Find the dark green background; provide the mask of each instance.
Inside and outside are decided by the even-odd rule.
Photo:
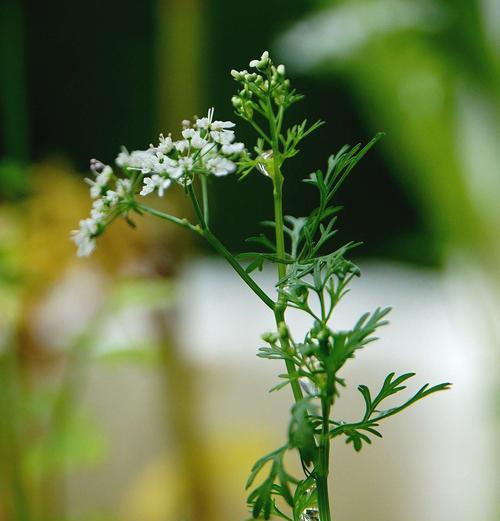
[[[24,80],[26,87],[27,159],[37,161],[53,155],[61,155],[70,160],[79,171],[85,172],[90,156],[111,162],[122,144],[139,148],[154,140],[158,132],[169,130],[156,128],[154,51],[157,40],[154,2],[129,0],[71,2],[58,0],[50,2],[26,2],[21,5],[20,20],[24,33]],[[339,240],[359,240],[366,244],[358,250],[358,255],[389,257],[421,263],[436,263],[439,258],[435,241],[383,158],[379,148],[369,154],[339,194],[337,203],[346,207],[341,216]],[[310,2],[286,2],[255,0],[251,3],[212,0],[204,2],[205,41],[203,50],[204,106],[216,106],[219,118],[234,118],[229,100],[235,87],[229,73],[230,68],[245,68],[249,60],[271,46],[275,36],[309,9]],[[340,77],[325,73],[312,77],[292,77],[297,89],[307,97],[294,111],[297,118],[324,119],[327,124],[305,143],[301,156],[290,163],[287,169],[286,212],[298,215],[306,213],[315,202],[312,188],[300,184],[300,178],[325,164],[328,156],[345,143],[367,142],[376,130],[365,125],[346,84]],[[257,222],[271,216],[271,199],[265,196],[268,182],[263,176],[252,175],[240,184],[233,178],[222,180],[212,192],[214,203],[214,224],[224,241],[235,250],[243,248],[241,238],[257,232]],[[9,28],[13,28],[15,0],[4,0],[4,23],[11,16]],[[239,138],[249,143],[255,138],[242,124],[238,130]],[[2,153],[13,155],[2,140]],[[14,64],[16,56],[9,56]]]

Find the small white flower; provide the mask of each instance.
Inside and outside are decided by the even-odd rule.
[[[211,138],[217,143],[221,144],[222,145],[227,145],[234,141],[235,137],[234,131],[230,130],[225,130],[217,131],[219,130],[214,130],[210,132],[210,134]]]
[[[185,128],[182,132],[182,136],[187,140],[193,138],[196,132],[195,129],[191,128]]]
[[[157,160],[155,163],[154,172],[161,174],[167,173],[168,169],[176,164],[175,160],[174,160],[169,157],[159,153],[157,153]]]
[[[193,166],[193,160],[192,158],[188,156],[189,157],[183,157],[178,160],[178,165],[184,169],[184,171],[188,172],[192,170]]]
[[[198,129],[208,129],[210,126],[212,122],[214,114],[214,109],[213,107],[209,109],[207,117],[205,117],[201,118],[196,121],[196,125]]]
[[[200,151],[200,157],[203,158],[203,157],[208,155],[212,156],[217,153],[217,144],[213,142],[207,142],[207,143]]]
[[[206,165],[208,170],[216,176],[224,176],[235,171],[236,167],[235,163],[225,158],[217,156],[208,160]]]
[[[110,181],[113,175],[113,171],[111,167],[107,165],[101,163],[96,160],[92,160],[90,168],[96,176],[96,178],[94,181],[87,178],[86,181],[90,186],[90,192],[91,198],[95,199],[99,197],[105,187]]]
[[[105,164],[100,161],[96,159],[91,159],[90,162],[90,170],[97,176],[106,166]]]
[[[255,59],[250,61],[249,65],[253,68],[264,68],[269,62],[269,53],[268,51],[264,51],[260,59]]]
[[[102,221],[106,216],[106,208],[105,201],[101,198],[95,200],[93,204],[91,209],[90,216],[94,221]]]
[[[127,149],[123,146],[122,146],[121,150],[117,157],[116,156],[115,162],[119,167],[123,168],[127,166],[130,160],[130,155]]]
[[[210,122],[208,117],[205,117],[201,118],[196,121],[196,125],[198,129],[208,129]]]
[[[185,152],[189,147],[189,142],[186,140],[179,140],[174,143],[175,148],[181,153]]]
[[[166,136],[165,138],[163,134],[160,134],[159,139],[159,144],[157,148],[157,150],[163,154],[167,154],[171,152],[173,148],[173,142],[170,135]]]
[[[171,180],[166,178],[161,178],[161,181],[159,182],[158,189],[158,195],[161,197],[163,197],[165,190],[168,189],[171,184]]]
[[[246,75],[248,72],[246,69],[242,71],[238,71],[233,69],[232,71],[231,69],[231,74],[235,79],[239,81],[243,80]],[[251,64],[253,61],[252,59],[252,61]]]
[[[174,162],[171,166],[167,167],[166,171],[170,177],[171,178],[175,180],[178,180],[184,173],[184,171],[182,167],[177,164],[177,162]]]
[[[210,126],[211,130],[220,131],[224,129],[233,128],[236,124],[230,121],[214,121]]]
[[[104,200],[112,206],[113,206],[118,203],[118,202],[120,198],[119,194],[115,191],[111,190],[108,190],[105,195]]]
[[[191,143],[192,147],[196,149],[202,149],[208,144],[207,140],[201,137],[199,132],[194,132],[196,133],[192,136]]]
[[[143,179],[144,185],[139,195],[145,196],[157,190],[160,197],[163,197],[165,191],[171,184],[171,180],[163,177],[157,174],[155,174],[150,177],[147,177]]]
[[[222,146],[221,150],[223,154],[228,155],[236,154],[241,153],[244,149],[244,144],[242,143],[233,143],[231,144],[227,144]]]
[[[77,256],[81,257],[84,256],[88,256],[95,250],[95,235],[97,232],[97,224],[95,220],[90,218],[79,221],[79,229],[71,232],[71,237],[77,246]]]
[[[156,188],[156,184],[154,178],[154,176],[150,177],[145,177],[143,180],[143,187],[140,193],[141,196],[145,196],[153,192]]]
[[[130,192],[132,185],[132,181],[129,179],[119,179],[116,183],[116,194],[117,192],[119,198],[123,198],[127,196]]]
[[[122,152],[117,157],[115,161],[117,165],[123,168],[127,168],[140,171],[144,174],[148,173],[154,170],[155,162],[156,158],[154,149],[142,150],[137,150],[130,153],[125,149],[122,149]]]

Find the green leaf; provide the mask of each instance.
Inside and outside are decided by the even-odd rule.
[[[252,509],[252,514],[254,519],[269,519],[272,513],[283,517],[284,515],[276,506],[274,496],[280,496],[291,506],[293,506],[293,496],[290,489],[290,485],[296,484],[297,480],[287,473],[284,467],[283,460],[284,455],[289,447],[285,445],[259,459],[253,466],[249,477],[246,484],[246,489],[252,486],[257,476],[269,462],[270,468],[267,476],[249,495],[247,501]]]
[[[289,427],[289,444],[300,451],[301,457],[304,463],[308,466],[315,461],[317,449],[314,434],[314,427],[309,417],[309,411],[312,406],[312,402],[311,397],[307,397],[293,404],[291,411],[292,416]]]
[[[436,392],[449,389],[451,384],[447,383],[442,383],[431,387],[427,384],[420,388],[415,394],[398,406],[385,410],[378,410],[377,408],[385,399],[406,389],[406,386],[402,384],[413,377],[415,373],[405,373],[395,378],[395,373],[390,373],[385,379],[380,390],[374,399],[366,385],[362,385],[358,386],[358,390],[362,394],[365,405],[365,412],[362,420],[356,423],[334,422],[335,427],[330,432],[330,436],[334,437],[342,435],[346,435],[346,443],[351,443],[356,451],[360,451],[364,443],[372,443],[369,434],[379,437],[382,437],[381,433],[373,427],[378,427],[380,421],[396,414],[411,406],[418,401]]]

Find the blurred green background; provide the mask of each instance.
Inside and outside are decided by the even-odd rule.
[[[366,142],[379,130],[388,134],[342,189],[337,202],[344,206],[338,240],[364,241],[357,254],[362,265],[398,266],[399,277],[382,272],[379,294],[392,284],[406,298],[431,295],[442,303],[442,315],[428,317],[406,336],[447,323],[465,347],[447,351],[429,357],[421,372],[435,363],[469,378],[448,405],[465,434],[474,432],[453,457],[460,458],[474,446],[471,468],[488,460],[488,494],[472,496],[460,518],[443,494],[436,498],[439,508],[398,504],[397,480],[389,484],[394,506],[372,504],[359,511],[348,501],[338,507],[345,521],[402,519],[413,520],[499,519],[497,486],[498,376],[488,373],[498,367],[500,290],[500,5],[498,0],[336,0],[230,2],[226,0],[54,1],[49,3],[2,0],[0,7],[0,429],[0,520],[133,519],[211,521],[244,519],[243,480],[254,454],[285,430],[282,423],[265,432],[258,428],[242,444],[240,428],[230,420],[235,405],[215,383],[226,370],[229,383],[245,372],[245,363],[227,366],[184,352],[181,324],[202,313],[182,290],[202,273],[217,282],[220,269],[203,244],[195,244],[181,232],[146,221],[134,232],[119,224],[100,243],[92,261],[76,261],[67,236],[89,207],[84,181],[91,156],[111,164],[120,147],[143,148],[183,120],[214,106],[220,119],[234,119],[229,100],[235,88],[229,70],[245,68],[249,60],[268,48],[278,62],[284,62],[298,91],[307,95],[292,115],[327,121],[287,171],[286,213],[302,215],[315,203],[299,179],[325,164],[327,156],[346,143]],[[265,177],[254,175],[240,183],[227,178],[212,186],[213,226],[229,249],[237,251],[271,213],[272,198],[264,196],[268,187]],[[205,384],[213,387],[213,400],[227,425],[220,433],[207,405],[200,412],[199,393]],[[472,406],[488,430],[469,428],[467,415],[460,416],[460,402]],[[266,407],[267,396],[252,397],[251,389],[240,392],[249,409]],[[143,325],[125,339],[115,336],[129,317]],[[484,488],[472,470],[457,482],[470,490]],[[238,140],[253,142],[250,130],[238,124]],[[164,203],[182,214],[184,202],[176,196]],[[467,302],[460,319],[450,311],[457,302]],[[125,390],[136,385],[139,397],[134,401]],[[469,340],[459,331],[465,322],[472,333]],[[287,408],[286,395],[278,405]]]

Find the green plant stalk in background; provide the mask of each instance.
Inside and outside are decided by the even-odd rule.
[[[91,164],[97,179],[90,181],[94,201],[90,218],[81,221],[79,230],[73,233],[81,255],[91,254],[96,240],[117,217],[122,216],[130,222],[129,213],[149,214],[186,228],[206,240],[233,268],[245,283],[274,314],[277,329],[262,336],[266,346],[259,349],[258,357],[284,361],[286,371],[272,391],[290,385],[295,402],[292,407],[287,439],[284,445],[264,456],[253,467],[246,486],[251,489],[247,502],[254,519],[280,518],[290,521],[332,521],[331,500],[329,492],[330,446],[333,438],[342,437],[358,451],[374,437],[381,437],[379,426],[381,421],[400,412],[426,396],[449,387],[447,383],[422,387],[411,397],[397,406],[387,409],[381,407],[383,400],[404,390],[407,382],[414,374],[388,375],[375,396],[364,384],[357,387],[364,400],[364,412],[357,421],[345,421],[332,416],[340,388],[346,385],[340,373],[345,363],[375,339],[374,332],[387,323],[385,319],[390,310],[379,308],[363,315],[351,329],[342,331],[331,330],[329,323],[335,309],[354,277],[359,276],[359,269],[345,256],[356,244],[348,243],[332,249],[335,226],[340,208],[332,205],[335,194],[354,167],[380,138],[380,134],[366,145],[346,146],[329,158],[326,170],[311,173],[303,182],[319,191],[319,205],[308,216],[296,217],[283,215],[284,163],[299,153],[298,144],[321,125],[321,121],[308,126],[307,121],[283,129],[286,110],[302,98],[290,86],[283,64],[275,67],[266,51],[260,59],[249,62],[254,71],[231,71],[240,88],[231,100],[238,116],[250,124],[258,136],[253,156],[239,143],[234,143],[233,123],[213,120],[213,108],[204,119],[183,123],[182,139],[174,142],[171,137],[160,136],[160,144],[144,151],[123,152],[116,159],[124,177],[118,177],[110,167],[96,161]],[[256,170],[270,179],[274,204],[274,220],[261,223],[274,231],[273,241],[264,233],[246,240],[259,246],[259,251],[245,252],[236,257],[221,243],[210,227],[207,182],[213,176],[226,175],[237,168],[242,178]],[[142,197],[156,191],[160,197],[173,182],[182,186],[193,207],[198,223],[162,212],[137,201],[138,191]],[[271,298],[252,277],[252,272],[270,262],[277,265],[276,299]],[[298,340],[287,322],[286,311],[291,308],[308,315],[311,325],[305,336]],[[303,477],[293,477],[284,467],[285,454],[296,450],[302,463]]]
[[[21,446],[19,423],[19,411],[16,406],[19,401],[19,372],[17,354],[12,342],[7,348],[5,353],[0,359],[0,380],[3,384],[3,390],[0,394],[0,434],[0,482],[7,493],[1,496],[5,503],[6,514],[12,518],[21,521],[30,521],[31,515],[26,485],[21,466]]]

